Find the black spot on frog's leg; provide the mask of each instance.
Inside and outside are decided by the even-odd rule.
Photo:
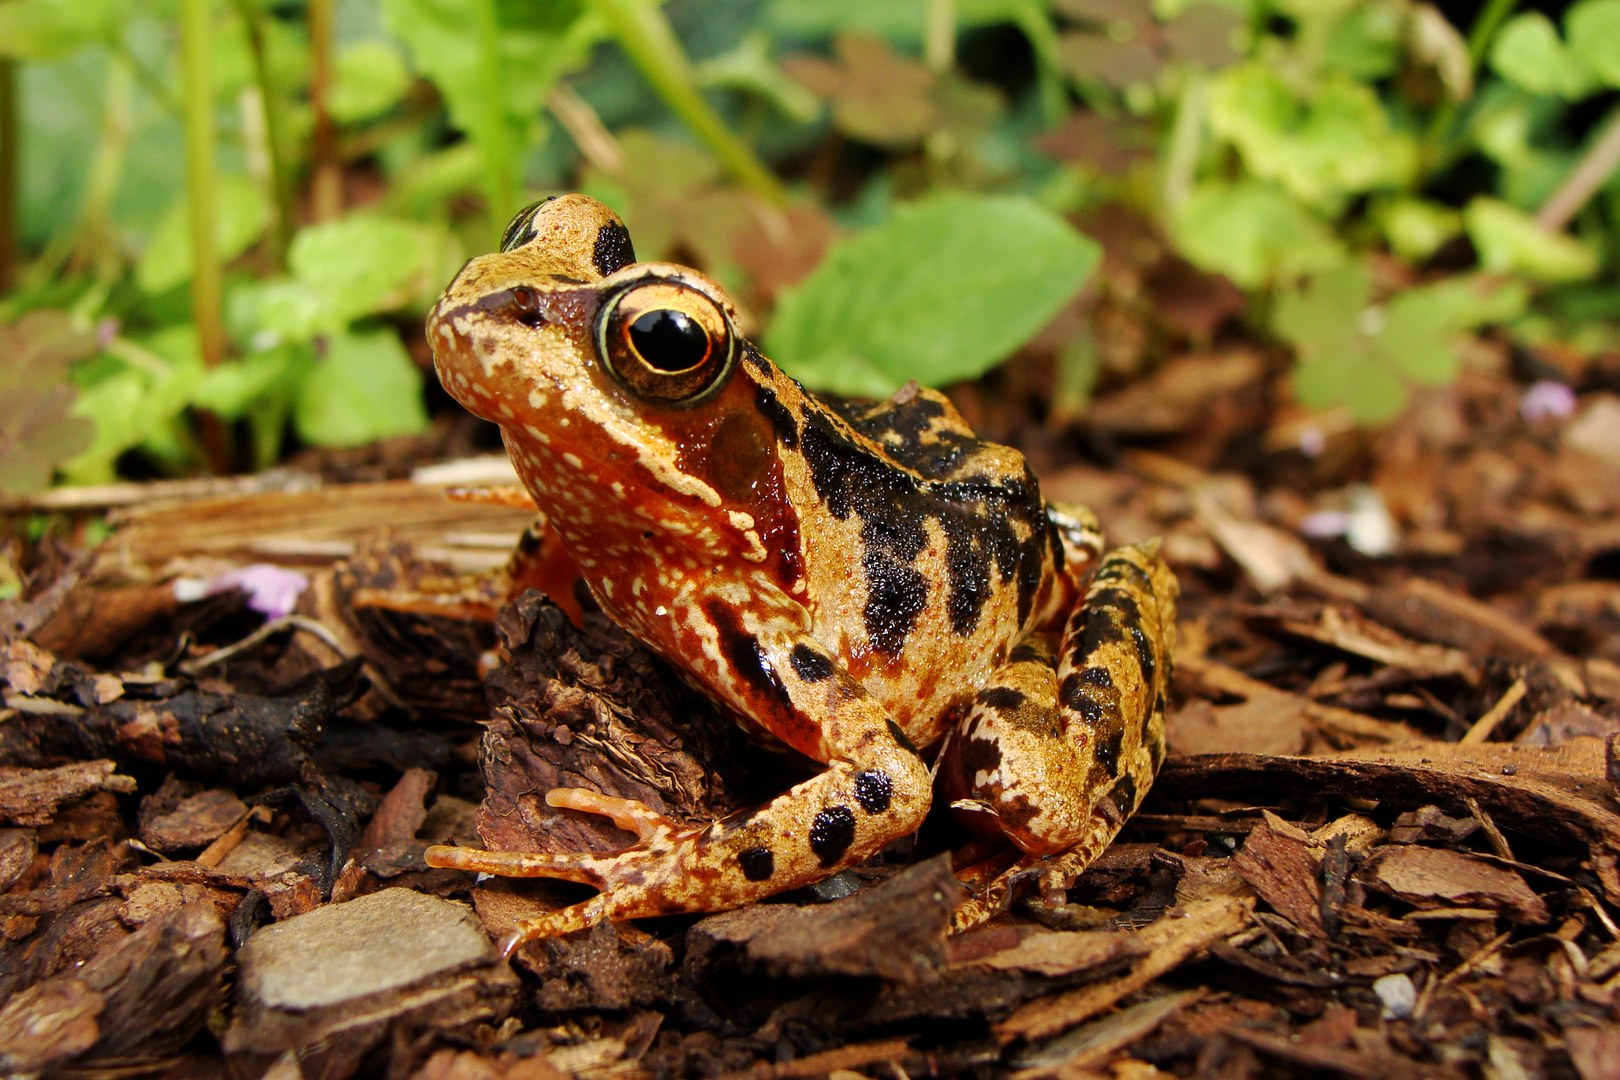
[[[756,404],[760,411],[769,421],[780,445],[788,449],[794,449],[798,442],[798,428],[791,412],[782,403],[770,388],[762,386],[756,390]]]
[[[796,644],[790,655],[790,663],[799,679],[807,683],[820,682],[830,677],[835,670],[831,659],[823,655],[804,643]]]
[[[1059,687],[1058,697],[1061,704],[1078,714],[1093,731],[1118,728],[1119,700],[1117,692],[1107,691],[1085,680],[1082,673],[1074,672],[1065,677]]]
[[[765,847],[755,847],[742,851],[737,857],[739,865],[746,879],[750,881],[763,881],[769,879],[774,871],[774,858],[770,849]]]
[[[892,780],[888,774],[880,770],[866,770],[857,776],[855,782],[855,790],[857,801],[868,814],[877,814],[886,811],[890,806],[892,794]]]
[[[855,814],[847,807],[840,804],[826,808],[818,813],[812,823],[809,836],[809,847],[819,857],[822,868],[830,868],[840,860],[854,839],[856,826]]]
[[[886,720],[887,727],[891,736],[900,748],[913,755],[918,755],[918,749],[902,728],[892,720]]]
[[[1112,675],[1106,667],[1094,666],[1085,669],[1079,673],[1081,681],[1090,685],[1109,690],[1115,689]]]
[[[1025,694],[1013,688],[997,686],[987,688],[979,692],[977,696],[979,702],[1003,715],[1013,714],[1023,706],[1026,700]]]
[[[635,262],[635,254],[629,233],[624,225],[616,221],[610,221],[599,229],[593,249],[592,262],[600,274],[606,276]]]
[[[1136,806],[1138,795],[1136,782],[1130,774],[1120,776],[1107,795],[1099,801],[1099,807],[1110,821],[1121,822],[1133,813]],[[1102,803],[1111,804],[1112,810],[1101,806]]]

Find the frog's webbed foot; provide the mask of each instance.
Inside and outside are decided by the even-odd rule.
[[[586,883],[602,891],[590,900],[520,923],[502,943],[508,953],[526,940],[565,933],[606,920],[617,921],[676,913],[730,909],[820,880],[867,857],[919,826],[932,797],[928,770],[883,708],[813,643],[790,636],[761,639],[753,657],[775,700],[814,720],[800,720],[797,730],[815,735],[795,748],[826,761],[825,770],[763,805],[706,826],[684,827],[635,802],[573,789],[551,791],[549,804],[607,816],[639,837],[637,845],[613,854],[545,854],[434,847],[425,853],[428,864],[505,876],[554,878]],[[795,730],[784,722],[777,730]]]
[[[952,924],[962,930],[995,914],[1032,878],[1048,896],[1062,891],[1111,841],[1147,792],[1165,755],[1164,712],[1175,626],[1177,584],[1153,543],[1122,548],[1107,554],[1094,576],[1084,602],[1067,622],[1056,654],[1037,640],[1019,646],[978,696],[950,750],[968,796],[952,807],[994,822],[1023,854],[1009,865],[985,866],[967,877],[975,896],[958,910]]]

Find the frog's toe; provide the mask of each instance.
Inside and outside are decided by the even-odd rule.
[[[488,851],[475,848],[440,845],[432,845],[424,852],[424,860],[431,867],[448,868],[507,877],[560,879],[600,887],[605,885],[616,860],[616,856],[600,856],[584,852],[555,854],[511,851]]]
[[[659,837],[671,835],[680,827],[677,823],[635,800],[626,799],[577,788],[561,788],[548,791],[545,802],[550,806],[575,810],[609,818],[620,828],[633,833],[644,843]]]

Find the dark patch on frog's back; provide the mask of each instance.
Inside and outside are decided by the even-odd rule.
[[[593,247],[592,261],[597,271],[605,277],[635,262],[636,258],[630,235],[626,227],[618,220],[611,220],[600,227]]]
[[[1019,476],[992,479],[981,474],[963,474],[981,441],[935,423],[944,415],[943,405],[928,396],[887,408],[827,403],[825,409],[808,407],[798,436],[817,494],[840,521],[854,514],[860,518],[869,600],[864,614],[868,636],[877,652],[897,656],[930,600],[927,581],[912,567],[926,545],[926,521],[936,520],[945,534],[947,571],[945,612],[954,633],[967,637],[978,625],[992,594],[991,567],[1003,586],[1016,580],[1019,623],[1026,622],[1047,567],[1046,556],[1051,528],[1033,476],[1026,467]],[[843,417],[861,438],[852,437],[833,417]],[[921,436],[931,432],[934,440],[924,444]]]
[[[791,701],[780,676],[767,659],[756,636],[743,631],[737,615],[730,607],[717,601],[708,601],[703,606],[704,610],[717,632],[721,649],[731,667],[761,698],[761,704],[791,711]]]
[[[743,851],[736,857],[745,878],[750,881],[763,881],[769,879],[774,872],[774,855],[768,847],[755,847]]]

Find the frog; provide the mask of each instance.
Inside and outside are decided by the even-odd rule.
[[[687,266],[638,259],[623,219],[590,196],[570,193],[533,204],[512,217],[497,251],[471,259],[445,288],[426,324],[441,384],[469,411],[496,424],[520,480],[554,537],[547,550],[565,552],[596,605],[759,741],[810,762],[809,776],[768,802],[704,825],[678,822],[640,803],[576,787],[547,792],[548,805],[605,817],[637,838],[623,851],[550,853],[430,846],[427,864],[493,875],[568,880],[597,888],[595,896],[521,922],[501,943],[506,955],[525,942],[622,920],[735,908],[835,876],[915,832],[938,796],[970,831],[1001,850],[957,871],[970,893],[955,915],[958,929],[988,919],[1031,885],[1053,899],[1107,846],[1142,800],[1166,755],[1165,720],[1179,585],[1153,541],[1105,551],[1097,519],[1088,511],[1047,501],[1021,452],[977,437],[947,395],[909,383],[886,401],[819,397],[782,371],[739,331],[739,310],[716,281]]]

